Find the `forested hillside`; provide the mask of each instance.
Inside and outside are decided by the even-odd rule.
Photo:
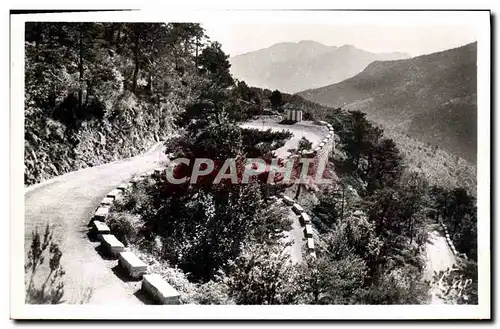
[[[477,148],[477,99],[477,77],[476,62],[477,42],[460,47],[440,52],[408,59],[393,61],[378,61],[372,63],[356,76],[336,84],[317,89],[304,91],[300,95],[312,101],[325,105],[366,112],[369,119],[383,125],[388,129],[414,137],[425,143],[429,143],[475,164]]]
[[[204,80],[200,67],[206,65],[213,53],[219,51],[218,45],[208,43],[203,31],[198,24],[88,23],[46,23],[26,23],[26,53],[25,142],[25,184],[29,185],[66,172],[138,154],[172,133],[172,115],[184,107],[201,90]]]

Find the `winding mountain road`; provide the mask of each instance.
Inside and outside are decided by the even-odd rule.
[[[94,304],[140,304],[144,302],[142,298],[133,293],[138,290],[140,282],[129,282],[121,279],[115,272],[116,262],[100,256],[96,250],[100,243],[89,241],[87,234],[88,230],[87,225],[96,208],[107,193],[121,183],[130,179],[133,175],[151,171],[168,158],[162,153],[163,148],[160,142],[146,153],[135,157],[69,173],[25,189],[25,250],[29,249],[31,242],[31,232],[37,227],[40,232],[48,222],[53,227],[54,237],[60,244],[63,255],[61,263],[66,273],[64,277],[65,290],[63,299],[70,304],[84,302]],[[304,122],[293,125],[284,125],[271,121],[254,121],[241,125],[246,128],[281,130],[287,129],[295,135],[281,148],[275,151],[276,155],[284,158],[289,154],[288,149],[296,148],[300,139],[306,136],[313,144],[313,148],[319,144],[326,134],[323,127]],[[444,270],[456,261],[443,236],[433,231],[427,247],[427,256],[428,262],[426,276],[430,280],[434,271]],[[290,247],[292,262],[297,263],[302,261],[303,232],[297,216],[290,210],[289,216],[293,219],[292,230],[287,233],[289,239],[293,242]],[[444,302],[436,295],[436,287],[432,287],[432,304]]]
[[[266,130],[270,129],[274,131],[278,131],[287,130],[293,133],[293,137],[286,141],[284,146],[274,151],[277,157],[287,158],[286,156],[290,155],[289,149],[296,149],[301,138],[304,137],[308,139],[312,144],[313,149],[321,143],[321,142],[328,133],[328,131],[322,126],[312,124],[312,122],[303,122],[290,125],[281,124],[271,119],[267,119],[265,120],[256,120],[244,123],[240,127],[262,130]]]
[[[304,137],[308,139],[312,144],[313,149],[318,146],[328,133],[324,126],[315,125],[310,122],[302,122],[289,125],[280,124],[275,121],[269,120],[256,120],[240,125],[244,128],[250,128],[262,130],[270,129],[274,131],[288,130],[293,133],[293,137],[286,141],[284,146],[274,151],[277,157],[285,158],[290,154],[289,149],[296,149],[301,138]],[[286,237],[291,244],[289,248],[292,263],[300,263],[303,258],[303,253],[302,249],[305,244],[305,240],[303,230],[299,221],[299,217],[290,209],[288,209],[288,216],[292,221],[292,229],[286,233]]]
[[[304,136],[313,143],[313,148],[317,146],[324,137],[325,134],[322,127],[314,125],[308,122],[297,123],[293,125],[283,125],[271,120],[255,120],[242,125],[242,127],[263,130],[271,129],[275,131],[286,129],[290,130],[294,135],[284,146],[275,151],[276,155],[284,158],[289,154],[288,149],[296,148],[300,139]],[[429,239],[426,245],[426,256],[427,262],[424,274],[426,280],[432,281],[433,273],[445,270],[452,267],[456,260],[442,233],[437,230],[433,230],[429,235]],[[302,261],[302,247],[304,240],[302,229],[297,216],[289,209],[289,218],[293,219],[292,231],[287,232],[288,239],[293,242],[290,248],[292,262],[297,263]],[[443,304],[444,300],[438,296],[440,292],[438,285],[432,285],[430,291],[431,298],[430,304]]]
[[[119,161],[72,172],[26,188],[25,193],[25,251],[29,249],[32,240],[31,233],[36,227],[40,233],[48,222],[52,228],[55,241],[59,242],[63,254],[61,264],[65,272],[63,279],[64,285],[64,293],[63,300],[68,303],[79,303],[104,304],[108,303],[133,304],[144,303],[141,299],[133,294],[141,283],[123,280],[115,273],[116,261],[106,259],[98,254],[99,242],[91,242],[87,235],[88,230],[87,225],[96,208],[107,193],[121,183],[128,180],[134,175],[153,170],[159,163],[168,160],[162,151],[163,147],[160,142],[145,154]],[[287,127],[294,133],[294,137],[283,147],[276,152],[280,154],[287,154],[287,149],[296,147],[301,137],[305,136],[315,143],[319,143],[324,134],[311,134],[306,126],[299,125]],[[301,257],[300,244],[292,247],[295,261],[300,261]],[[294,224],[294,231],[298,242],[302,239],[300,225]],[[282,125],[269,123],[268,125],[281,130]]]
[[[166,156],[162,154],[162,144],[157,144],[148,152],[139,156],[95,167],[87,168],[66,174],[36,185],[28,187],[25,191],[25,250],[29,249],[31,242],[31,233],[37,226],[39,231],[43,230],[47,222],[53,227],[54,240],[59,242],[63,255],[60,262],[66,273],[64,277],[64,293],[63,300],[69,303],[76,303],[85,302],[97,304],[112,303],[143,303],[133,294],[140,282],[124,282],[114,272],[113,268],[117,263],[100,256],[95,249],[100,243],[89,241],[87,225],[95,210],[107,193],[121,183],[130,179],[133,175],[153,170],[157,166],[159,161],[166,160]]]

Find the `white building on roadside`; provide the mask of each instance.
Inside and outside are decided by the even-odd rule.
[[[302,121],[303,110],[293,109],[285,109],[286,119],[290,121],[294,121],[298,122]]]

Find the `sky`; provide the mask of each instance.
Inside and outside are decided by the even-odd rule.
[[[313,40],[331,46],[338,46],[349,44],[364,50],[377,53],[384,52],[404,52],[414,56],[422,55],[457,47],[475,41],[475,31],[468,26],[452,25],[417,26],[405,26],[347,25],[281,24],[276,25],[268,24],[242,24],[232,23],[228,24],[212,23],[203,24],[210,39],[220,42],[224,51],[232,56],[265,48],[280,42],[297,42],[303,40]]]

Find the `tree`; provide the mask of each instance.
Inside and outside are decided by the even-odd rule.
[[[237,81],[234,88],[232,89],[230,98],[235,100],[232,105],[232,110],[230,114],[234,119],[238,121],[247,119],[259,114],[262,109],[262,101],[260,96],[258,92],[254,88],[250,88],[244,81]]]
[[[269,98],[270,101],[273,108],[273,109],[277,110],[280,109],[283,104],[283,97],[280,91],[278,90],[274,90]]]
[[[212,81],[200,73],[195,59],[196,47],[201,54],[205,40],[203,30],[198,24],[178,25],[153,23],[28,22],[26,26],[25,53],[26,89],[25,108],[26,126],[26,164],[25,173],[26,185],[87,166],[137,154],[171,132],[174,126],[172,118],[189,104],[211,100],[217,113],[230,108],[225,102],[231,89],[212,88]],[[174,47],[178,52],[179,58],[174,58]],[[176,59],[180,70],[174,69]],[[197,100],[202,92],[208,94]]]
[[[259,208],[255,217],[255,222],[248,238],[258,244],[273,244],[279,239],[285,236],[283,232],[291,231],[292,227],[292,220],[288,217],[288,213],[287,209],[276,203],[272,203],[267,206]]]
[[[231,274],[227,283],[229,288],[229,293],[235,300],[237,304],[254,305],[265,305],[288,304],[294,303],[298,296],[298,284],[294,279],[297,275],[296,269],[291,262],[289,252],[284,246],[264,244],[250,244],[243,247],[242,253],[231,265]]]
[[[230,73],[229,68],[230,70],[229,56],[224,53],[221,48],[221,44],[217,42],[213,42],[203,50],[198,60],[200,73],[207,76],[215,85],[221,88],[227,88],[233,85],[234,81]]]
[[[260,132],[256,134],[246,131],[230,120],[227,115],[222,115],[220,123],[209,121],[198,129],[190,129],[181,137],[169,140],[166,146],[166,152],[177,158],[186,158],[190,160],[189,165],[176,168],[177,177],[190,177],[193,171],[195,160],[200,158],[211,159],[214,163],[214,170],[209,174],[198,178],[195,184],[172,184],[165,180],[161,180],[146,193],[152,198],[143,205],[146,211],[141,213],[145,223],[142,234],[149,240],[154,240],[156,236],[162,237],[164,249],[161,254],[171,263],[175,264],[190,274],[190,279],[197,282],[206,282],[214,278],[219,272],[228,270],[228,263],[240,255],[241,245],[249,240],[273,243],[280,237],[275,231],[287,229],[290,225],[284,215],[263,202],[266,186],[258,175],[247,184],[236,184],[229,178],[217,183],[213,183],[226,159],[235,159],[238,182],[240,182],[248,154],[259,158],[269,152],[272,144],[289,135],[284,133]],[[141,205],[133,207],[141,209]]]
[[[206,79],[200,85],[200,93],[196,101],[192,102],[178,120],[179,124],[186,125],[195,121],[195,125],[189,129],[197,130],[207,125],[210,119],[214,118],[217,124],[221,124],[221,118],[224,113],[230,113],[232,110],[229,87],[233,85],[234,81],[229,71],[230,65],[227,55],[223,52],[219,43],[214,42],[203,50],[198,60],[198,73]]]
[[[397,268],[387,269],[379,276],[377,281],[365,290],[360,297],[363,304],[392,305],[400,305],[407,304],[411,305],[424,304],[428,303],[428,298],[429,284],[422,279],[422,274],[421,270],[411,265],[403,264]]]

